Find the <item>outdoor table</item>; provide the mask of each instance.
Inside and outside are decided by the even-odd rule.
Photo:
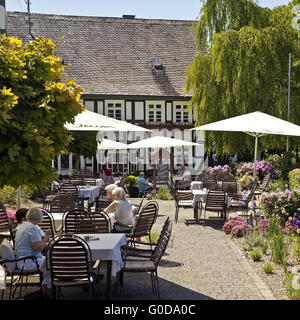
[[[55,226],[55,230],[58,230],[62,225],[62,221],[64,213],[62,212],[60,213],[51,213],[52,216],[54,221]]]
[[[199,209],[199,204],[200,202],[204,203],[206,200],[206,198],[208,190],[206,189],[200,189],[202,190],[196,189],[191,189],[193,190],[181,191],[179,192],[192,192],[194,196],[193,199],[192,205],[194,209],[194,220],[198,225],[199,221],[199,217],[198,213]],[[227,205],[228,209],[231,205],[231,202],[230,197],[226,194],[225,198]],[[186,222],[188,221],[192,221],[190,220],[186,220]]]
[[[98,186],[78,186],[79,197],[82,198],[88,198],[89,203],[91,203],[95,201],[98,196],[99,198],[100,192],[100,187]]]
[[[77,234],[75,235],[83,239],[87,242],[91,250],[92,261],[96,261],[98,258],[102,261],[107,261],[107,277],[106,298],[110,300],[111,294],[111,278],[116,276],[117,272],[119,272],[123,266],[121,251],[121,246],[127,245],[127,239],[124,233],[106,233],[104,234]],[[84,236],[90,236],[95,237],[100,239],[98,240],[91,240],[87,241]]]

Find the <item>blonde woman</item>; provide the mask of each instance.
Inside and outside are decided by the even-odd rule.
[[[126,198],[126,194],[125,192],[122,188],[118,187],[112,191],[112,196],[114,200],[107,208],[103,210],[105,214],[109,214],[111,212],[115,212],[115,218],[116,222],[115,222],[113,231],[116,232],[125,232],[129,231],[132,227],[133,221],[133,210],[132,205]]]

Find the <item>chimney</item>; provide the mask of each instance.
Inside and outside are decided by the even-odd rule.
[[[135,19],[135,15],[123,15],[122,18],[125,19]]]
[[[6,34],[6,13],[5,4],[5,0],[0,0],[0,35],[4,34],[5,32]]]

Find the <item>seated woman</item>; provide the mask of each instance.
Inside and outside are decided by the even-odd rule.
[[[133,222],[134,218],[133,217],[133,212],[132,205],[126,198],[126,194],[124,190],[122,188],[118,187],[118,188],[113,189],[112,194],[114,200],[106,209],[102,210],[107,214],[111,212],[115,212],[115,217],[116,223],[115,221],[113,232],[130,232]]]
[[[44,261],[45,259],[41,252],[46,246],[50,235],[52,230],[48,230],[44,233],[37,224],[41,222],[43,218],[43,215],[39,208],[33,207],[27,211],[26,216],[26,221],[23,222],[18,226],[15,238],[15,248],[16,258],[20,258],[28,256],[36,256],[40,270],[44,273],[43,284],[43,289],[46,294],[46,287],[51,288],[51,282],[50,273],[46,269]],[[37,266],[33,260],[28,259],[24,262],[22,261],[18,261],[17,265],[20,270],[23,266],[25,270],[35,270]]]

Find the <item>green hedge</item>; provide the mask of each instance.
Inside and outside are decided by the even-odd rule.
[[[289,184],[291,189],[296,189],[300,190],[300,169],[296,169],[294,170],[289,172],[288,176],[289,178]]]

